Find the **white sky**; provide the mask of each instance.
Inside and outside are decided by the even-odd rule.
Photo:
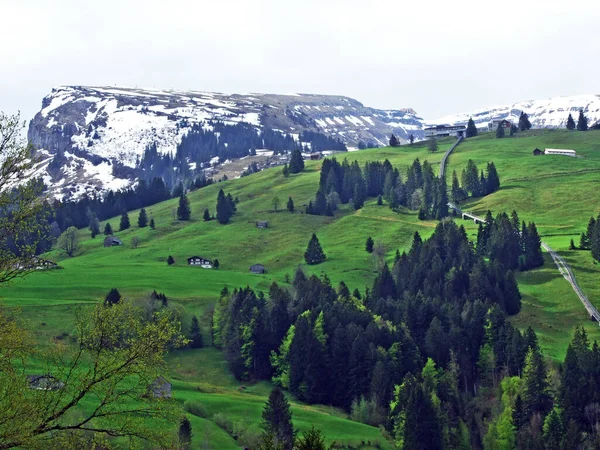
[[[185,0],[107,0],[91,2],[78,0],[0,0],[0,110],[10,113],[20,110],[27,120],[40,109],[42,98],[56,85],[121,85],[228,92],[309,93],[350,95],[368,106],[383,108],[411,107],[426,118],[523,100],[575,94],[600,93],[600,2],[588,0],[419,1],[385,0]]]

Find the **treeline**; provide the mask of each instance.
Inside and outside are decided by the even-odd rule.
[[[517,212],[513,211],[510,217],[505,213],[498,214],[494,220],[490,211],[488,211],[485,218],[486,224],[480,223],[477,236],[477,254],[498,261],[509,269],[529,270],[543,265],[544,261],[541,246],[541,240],[534,222],[528,224],[520,221]]]
[[[159,153],[155,144],[148,146],[137,166],[139,178],[150,180],[157,176],[163,178],[167,184],[173,185],[182,180],[184,181],[194,177],[202,167],[207,165],[213,157],[218,157],[221,162],[230,159],[256,154],[256,149],[264,149],[271,150],[275,153],[284,153],[298,150],[306,152],[328,150],[335,150],[346,151],[346,146],[341,140],[332,138],[320,133],[306,130],[302,131],[297,142],[290,134],[285,134],[265,127],[260,133],[251,125],[247,123],[241,123],[230,125],[219,122],[211,122],[208,127],[202,124],[191,125],[178,146],[175,155],[169,153],[165,154]]]
[[[470,196],[477,197],[488,195],[498,190],[500,186],[500,181],[494,162],[487,163],[485,175],[482,169],[481,173],[473,160],[469,160],[466,167],[461,174],[461,184],[459,181],[456,171],[453,171],[452,177],[451,194],[452,201],[457,204],[461,203]]]
[[[586,231],[581,234],[580,239],[579,245],[579,249],[586,250],[590,250],[592,256],[596,261],[600,261],[600,213],[597,218],[591,217],[588,223]],[[573,240],[571,240],[571,248],[575,250],[575,246]]]
[[[355,210],[362,208],[366,199],[380,197],[380,204],[385,198],[390,208],[394,209],[403,206],[415,210],[419,210],[419,219],[441,219],[448,215],[448,200],[446,180],[436,177],[430,164],[426,160],[422,165],[417,158],[407,170],[405,182],[398,169],[393,167],[387,158],[384,162],[367,162],[362,169],[356,160],[351,163],[346,159],[340,164],[335,158],[328,158],[323,161],[320,176],[319,187],[314,200],[310,202],[306,210],[306,214],[323,215],[332,215],[340,204],[350,203]]]
[[[173,198],[180,197],[185,190],[183,183],[179,182],[171,191],[161,178],[155,177],[150,182],[140,179],[135,187],[121,190],[116,192],[110,191],[103,196],[91,197],[86,194],[76,201],[62,202],[55,200],[52,204],[53,213],[51,222],[55,221],[59,230],[63,231],[71,226],[82,228],[88,227],[93,221],[101,221],[120,215],[125,211],[143,208]],[[213,180],[206,177],[202,174],[188,184],[188,190],[192,191],[212,184]]]
[[[299,269],[294,276],[291,291],[274,284],[267,295],[245,288],[222,292],[213,317],[213,343],[222,349],[234,375],[241,379],[269,379],[288,389],[302,401],[335,405],[345,408],[368,423],[386,426],[399,442],[412,442],[406,435],[417,432],[422,440],[430,433],[435,433],[439,446],[402,448],[461,448],[458,443],[476,439],[475,413],[467,408],[467,397],[505,371],[511,375],[523,374],[526,356],[536,341],[532,330],[524,335],[507,321],[505,315],[519,312],[521,296],[512,272],[495,259],[488,264],[472,247],[463,228],[448,220],[438,224],[433,236],[423,243],[417,232],[410,251],[398,256],[392,270],[384,266],[372,287],[363,294],[357,290],[352,293],[343,281],[335,289],[327,277],[307,276]],[[398,401],[403,395],[399,386],[410,386],[405,389],[427,392],[417,403]],[[419,405],[424,403],[430,411],[422,425],[401,427],[401,420],[421,420]]]

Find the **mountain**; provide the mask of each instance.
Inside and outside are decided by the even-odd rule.
[[[41,176],[56,198],[77,198],[84,193],[101,192],[109,189],[116,190],[130,186],[139,178],[176,173],[171,185],[180,179],[196,176],[217,157],[223,160],[247,155],[252,149],[289,150],[302,140],[303,149],[327,150],[338,146],[340,142],[350,147],[357,147],[360,141],[373,146],[386,145],[392,132],[405,142],[412,132],[418,140],[422,135],[422,120],[410,109],[386,111],[366,107],[354,99],[340,96],[300,94],[277,95],[271,94],[227,94],[192,91],[181,91],[112,87],[65,86],[56,88],[42,100],[42,108],[30,122],[28,136],[41,160],[36,175]]]
[[[574,96],[557,97],[541,100],[522,101],[508,105],[491,107],[467,113],[461,113],[442,117],[435,120],[428,120],[427,123],[432,125],[445,124],[466,124],[471,116],[478,127],[486,124],[493,119],[506,119],[514,123],[518,122],[519,117],[522,111],[527,113],[533,128],[565,128],[569,112],[577,122],[580,109],[584,111],[590,125],[600,121],[600,95],[578,95]]]

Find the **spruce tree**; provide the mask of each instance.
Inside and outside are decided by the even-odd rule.
[[[105,225],[104,230],[104,235],[109,236],[113,234],[113,231],[111,226],[109,222],[108,221]]]
[[[504,138],[505,136],[505,131],[504,127],[502,123],[500,123],[496,131],[496,138]]]
[[[138,227],[143,228],[147,226],[148,222],[146,211],[143,207],[140,211],[138,218]]]
[[[203,220],[206,222],[211,220],[210,213],[208,209],[209,208],[205,208],[204,212],[203,213]]]
[[[217,215],[216,214],[217,219],[220,224],[227,224],[229,221],[233,213],[231,206],[224,193],[222,189],[221,189],[218,194],[216,207]]]
[[[521,112],[518,123],[518,127],[520,131],[523,131],[531,129],[531,124],[528,118],[528,116],[525,112]]]
[[[218,259],[215,259],[213,263],[213,268],[218,270],[220,266],[220,263]]]
[[[439,148],[437,140],[434,136],[431,136],[428,141],[428,150],[433,153],[435,153]]]
[[[91,232],[91,237],[94,238],[100,233],[100,224],[95,214],[94,214],[90,221],[89,228]]]
[[[311,430],[304,432],[301,437],[297,440],[295,445],[294,450],[326,450],[325,440],[320,431],[322,430],[316,429],[313,424]]]
[[[182,221],[186,221],[190,220],[191,214],[191,210],[190,206],[189,201],[185,193],[181,193],[177,210],[177,216],[178,220]]]
[[[316,234],[313,233],[304,256],[306,263],[310,265],[315,265],[325,261],[326,257],[320,244]]]
[[[298,173],[304,170],[305,166],[301,151],[296,149],[292,151],[292,152],[288,169],[290,173]]]
[[[293,427],[292,416],[289,403],[280,389],[276,386],[271,392],[262,412],[262,427],[266,433],[270,434],[274,437],[275,443],[281,445],[286,450],[293,450],[296,432]]]
[[[192,318],[190,332],[190,344],[189,344],[191,348],[203,348],[203,337],[200,328],[198,319],[195,314]]]
[[[584,114],[583,110],[580,110],[577,125],[577,130],[580,131],[586,131],[588,128],[588,121],[585,115]]]
[[[294,203],[292,197],[289,197],[288,199],[287,206],[287,210],[292,213],[294,212]]]
[[[124,211],[121,216],[120,222],[120,226],[119,230],[122,231],[123,231],[129,228],[130,227],[130,223],[128,215],[126,211]]]
[[[576,247],[573,239],[571,237],[569,248],[569,250],[576,250]]]
[[[389,142],[389,146],[392,147],[397,147],[399,143],[399,142],[397,138],[393,133],[390,137]]]
[[[155,222],[154,218],[151,218],[150,221],[149,225],[152,230],[156,229],[155,228]]]
[[[181,420],[179,430],[179,434],[178,432],[179,438],[180,448],[187,450],[190,450],[192,447],[192,435],[193,437],[192,427],[191,423],[188,418],[184,416]]]
[[[284,177],[288,177],[289,175],[289,169],[287,164],[284,164],[283,168],[282,173],[284,176]]]
[[[169,265],[173,265],[175,262],[174,258],[170,255],[169,255],[167,259],[168,266]]]
[[[496,168],[494,163],[490,161],[487,165],[486,189],[486,194],[492,193],[498,190],[500,186],[500,182]]]
[[[377,204],[378,206],[382,206],[383,204],[383,200],[382,195],[379,195],[377,198]]]
[[[523,401],[528,417],[535,413],[540,413],[545,414],[553,403],[549,391],[549,382],[545,363],[539,350],[530,348],[525,359],[525,366],[523,372]]]
[[[414,135],[411,133],[409,136],[409,142],[411,147],[413,146],[415,139]]]
[[[569,113],[566,125],[567,130],[575,130],[576,126],[575,122],[571,114]]]
[[[105,297],[104,301],[104,305],[107,306],[111,306],[116,304],[119,303],[122,297],[118,290],[116,288],[112,288],[107,294]]]
[[[366,241],[366,245],[365,246],[366,252],[371,253],[373,252],[374,242],[374,240],[369,236]]]
[[[478,134],[477,128],[472,118],[470,118],[467,125],[466,132],[466,136],[467,138],[477,136]]]
[[[600,219],[595,221],[596,223],[593,229],[592,235],[588,238],[590,242],[590,247],[592,256],[596,261],[600,261]]]

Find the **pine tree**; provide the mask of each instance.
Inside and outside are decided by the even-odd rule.
[[[105,225],[104,230],[104,235],[109,236],[113,234],[113,231],[111,226],[109,222],[108,221]]]
[[[576,247],[573,239],[571,237],[569,248],[569,250],[576,250]]]
[[[205,208],[204,212],[203,213],[203,220],[206,222],[211,220],[210,213],[208,209],[209,208]]]
[[[322,430],[316,429],[313,424],[311,430],[305,431],[299,439],[297,439],[294,450],[326,450],[325,440],[320,431]]]
[[[392,147],[397,147],[399,144],[399,142],[397,138],[393,133],[390,137],[389,142],[389,146]]]
[[[170,255],[169,255],[167,259],[168,266],[169,265],[173,265],[175,262],[174,258]]]
[[[138,227],[143,228],[147,226],[148,222],[146,211],[143,207],[140,211],[138,218]]]
[[[121,216],[120,222],[120,226],[119,230],[122,231],[123,231],[129,228],[130,227],[130,223],[128,215],[126,211],[124,211]]]
[[[155,228],[155,222],[154,218],[151,218],[150,221],[149,225],[152,230],[156,229]]]
[[[486,189],[486,194],[490,194],[498,190],[500,186],[500,182],[496,168],[494,163],[490,161],[487,165]]]
[[[231,209],[231,206],[224,193],[222,189],[218,193],[216,210],[217,212],[217,219],[220,224],[227,224],[229,221],[233,213]]]
[[[287,210],[292,213],[294,212],[294,203],[292,197],[289,197],[288,199],[287,206]]]
[[[502,123],[500,123],[496,131],[496,138],[504,138],[505,136],[505,131],[504,127]]]
[[[563,441],[565,436],[565,432],[562,419],[561,409],[555,406],[546,418],[543,425],[543,437],[546,450],[547,449],[564,449]]]
[[[122,297],[118,290],[116,288],[112,288],[107,294],[105,297],[104,301],[104,305],[107,306],[111,306],[116,304],[119,303]]]
[[[179,433],[178,432],[179,438],[180,448],[187,450],[192,449],[192,435],[193,437],[192,427],[191,423],[188,418],[184,416],[180,422]]]
[[[304,256],[306,263],[310,265],[315,265],[325,261],[326,257],[320,244],[316,234],[313,233]]]
[[[90,220],[89,228],[91,232],[91,237],[94,238],[100,233],[100,224],[95,214],[94,214],[92,218]]]
[[[383,200],[382,195],[379,195],[377,198],[377,204],[378,206],[382,206],[383,204]]]
[[[181,193],[177,210],[177,216],[178,220],[182,221],[186,221],[190,220],[191,214],[191,210],[190,206],[189,201],[185,193]]]
[[[590,247],[590,243],[586,233],[584,232],[582,232],[580,236],[579,248],[582,249],[589,249]]]
[[[287,164],[284,164],[283,168],[282,173],[286,178],[289,177],[289,169]]]
[[[213,262],[213,268],[217,270],[219,269],[220,265],[220,263],[218,259],[215,259]]]
[[[531,129],[531,124],[528,118],[528,116],[525,112],[521,112],[518,123],[518,127],[520,131],[523,131]]]
[[[535,413],[546,413],[552,404],[552,400],[549,393],[549,383],[545,363],[539,350],[529,349],[525,360],[525,364],[523,372],[523,401],[528,417]]]
[[[431,136],[429,140],[428,141],[428,150],[433,153],[435,153],[439,148],[437,140],[434,136]]]
[[[593,229],[592,235],[588,237],[590,243],[590,247],[592,256],[596,261],[600,261],[600,219],[597,220]]]
[[[528,420],[527,414],[520,394],[517,394],[514,405],[512,417],[514,426],[516,427],[517,431],[522,427],[527,424]]]
[[[373,252],[374,240],[369,236],[366,241],[366,243],[365,248],[368,253],[372,253]]]
[[[190,332],[190,344],[189,344],[191,348],[203,348],[203,337],[200,328],[198,319],[195,314],[192,318]]]
[[[466,132],[466,136],[467,138],[477,136],[478,134],[477,128],[472,118],[470,118],[468,122]]]
[[[304,170],[305,164],[304,166],[304,162],[301,151],[296,149],[296,150],[292,151],[292,152],[288,169],[290,173],[298,173]]]
[[[262,412],[262,427],[266,433],[273,435],[276,443],[282,445],[284,450],[293,450],[296,432],[293,427],[292,416],[289,403],[280,389],[276,386],[271,392]]]
[[[411,133],[409,136],[409,142],[411,147],[413,146],[415,139],[414,135]]]
[[[575,130],[576,126],[575,122],[571,114],[569,113],[566,125],[567,130]]]
[[[588,128],[588,121],[582,110],[580,110],[577,125],[577,130],[580,131],[586,131]]]

